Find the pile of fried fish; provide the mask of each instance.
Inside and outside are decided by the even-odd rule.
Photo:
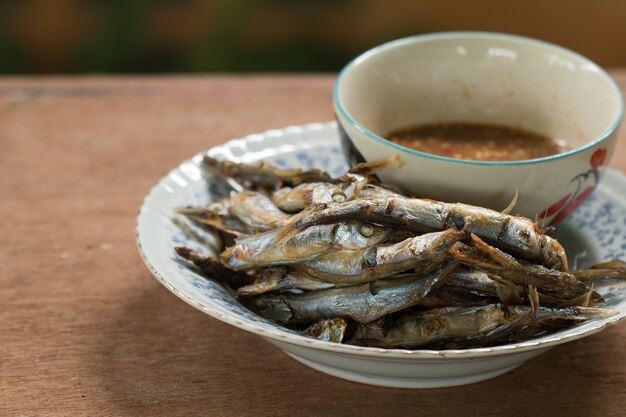
[[[530,219],[475,206],[415,198],[397,187],[380,182],[375,174],[401,165],[400,159],[396,156],[385,160],[357,165],[337,179],[320,170],[282,169],[263,162],[245,164],[205,157],[203,165],[218,178],[225,180],[234,189],[228,197],[204,207],[179,208],[176,212],[197,227],[208,228],[220,236],[223,247],[219,257],[205,256],[186,247],[177,247],[176,252],[207,277],[219,280],[231,288],[244,305],[263,317],[322,340],[373,347],[415,349],[459,349],[490,346],[529,339],[550,332],[616,314],[616,310],[602,307],[603,298],[594,288],[594,280],[626,279],[626,263],[618,260],[597,264],[586,270],[569,271],[564,247]]]

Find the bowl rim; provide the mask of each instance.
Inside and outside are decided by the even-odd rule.
[[[414,35],[390,41],[374,47],[356,56],[343,67],[337,76],[333,88],[333,102],[336,112],[348,121],[347,122],[367,137],[403,153],[430,159],[466,165],[495,166],[516,166],[554,161],[581,153],[601,143],[613,134],[619,127],[624,115],[624,98],[616,82],[605,70],[585,56],[569,49],[549,42],[524,36],[494,32],[480,31],[446,31]],[[512,161],[485,161],[458,159],[427,153],[399,145],[384,138],[374,133],[355,120],[348,112],[339,97],[340,84],[347,72],[369,58],[386,50],[410,44],[440,40],[453,38],[496,39],[531,44],[545,48],[549,48],[582,61],[591,66],[595,72],[604,77],[613,90],[618,100],[619,111],[612,123],[606,130],[583,145],[565,152],[540,158]]]
[[[412,358],[422,360],[429,360],[482,358],[533,351],[551,347],[591,335],[626,319],[626,313],[616,315],[598,322],[594,326],[569,329],[565,335],[559,332],[538,340],[531,340],[504,345],[481,348],[437,350],[419,349],[414,350],[404,349],[390,349],[358,346],[324,341],[285,331],[279,324],[269,330],[252,321],[234,315],[226,310],[206,304],[196,299],[189,297],[172,285],[150,260],[143,247],[141,235],[141,224],[146,213],[155,211],[149,209],[148,204],[170,176],[178,172],[180,167],[188,163],[195,164],[212,150],[219,150],[235,146],[239,147],[244,143],[257,142],[260,136],[265,137],[275,136],[277,132],[301,131],[305,133],[309,131],[329,130],[338,128],[336,122],[323,123],[314,123],[301,126],[290,126],[278,130],[274,129],[232,140],[200,153],[187,160],[181,162],[162,177],[158,181],[145,196],[139,208],[135,224],[135,235],[137,248],[144,263],[158,281],[176,296],[197,309],[214,318],[238,328],[266,338],[306,348],[317,349],[337,354],[395,360]]]

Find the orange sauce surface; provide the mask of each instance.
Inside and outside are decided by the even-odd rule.
[[[564,152],[567,148],[562,140],[554,139],[522,129],[496,125],[468,123],[441,123],[416,126],[394,131],[388,135],[387,139],[403,146],[427,153],[453,158],[470,160],[489,161],[510,161],[532,159],[553,155]]]

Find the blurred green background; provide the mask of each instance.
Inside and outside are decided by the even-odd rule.
[[[578,51],[604,66],[626,66],[626,2],[599,0],[592,2],[580,0],[539,1],[535,0],[509,2],[490,0],[463,1],[459,0],[422,1],[380,0],[291,0],[25,0],[0,0],[0,74],[80,73],[260,72],[304,72],[337,71],[352,57],[376,44],[407,35],[446,30],[486,30],[521,34],[554,42]]]

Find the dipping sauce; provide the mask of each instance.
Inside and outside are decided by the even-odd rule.
[[[395,131],[387,135],[387,139],[400,145],[427,153],[453,158],[470,160],[489,161],[510,161],[532,159],[558,154],[567,150],[564,141],[547,137],[536,133],[517,128],[512,128],[498,125],[454,122],[448,123],[421,125]]]

